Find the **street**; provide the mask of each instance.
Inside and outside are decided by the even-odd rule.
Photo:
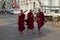
[[[41,30],[42,33],[39,35],[37,32],[38,28],[37,30],[37,25],[35,21],[34,24],[36,34],[31,34],[33,33],[29,30],[28,34],[26,28],[24,31],[24,35],[22,37],[19,33],[17,27],[17,17],[19,16],[15,15],[11,15],[7,14],[4,15],[0,15],[0,40],[60,40],[60,27],[59,26],[60,22],[59,22],[55,24],[51,22],[47,21],[44,25]],[[26,24],[25,27],[27,27]]]

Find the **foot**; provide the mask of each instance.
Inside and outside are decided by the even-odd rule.
[[[32,31],[33,34],[35,34],[35,31]]]
[[[40,35],[40,32],[37,33]]]
[[[19,32],[20,35],[23,35],[23,32]]]
[[[32,33],[35,34],[35,32]]]
[[[28,33],[28,28],[27,31]]]
[[[36,31],[32,30],[32,33],[35,34],[35,32]]]
[[[20,33],[23,35],[23,32]]]
[[[40,30],[38,30],[38,34],[40,35]]]
[[[42,32],[38,32],[39,36],[41,33]]]

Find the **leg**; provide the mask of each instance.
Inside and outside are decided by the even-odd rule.
[[[27,27],[27,33],[29,29]]]
[[[33,30],[32,28],[32,33],[35,34],[34,28]]]
[[[40,34],[40,29],[38,29],[38,34]]]
[[[22,35],[23,35],[23,31],[20,31],[19,34]]]
[[[42,25],[43,24],[38,22],[38,34],[42,33],[40,32]]]

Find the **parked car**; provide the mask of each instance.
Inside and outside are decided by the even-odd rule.
[[[19,14],[21,12],[18,10],[14,9],[11,9],[7,10],[7,13],[10,14]]]

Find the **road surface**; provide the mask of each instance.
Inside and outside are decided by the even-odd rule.
[[[6,15],[0,15],[0,40],[60,40],[60,27],[59,26],[60,22],[59,22],[55,24],[51,22],[49,22],[49,21],[45,23],[46,24],[42,27],[41,32],[43,32],[39,35],[37,32],[37,25],[35,21],[34,24],[36,34],[31,34],[33,33],[29,30],[28,34],[25,28],[24,35],[22,36],[20,35],[16,26],[17,26],[17,15],[10,15],[4,14]],[[26,25],[26,27],[27,27],[27,26]]]

